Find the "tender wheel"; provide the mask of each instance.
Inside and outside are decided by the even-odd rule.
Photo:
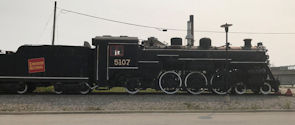
[[[179,91],[179,86],[180,88],[182,84],[182,80],[179,74],[178,74],[174,71],[169,71],[165,72],[161,75],[160,75],[158,83],[159,83],[159,86],[161,90],[167,94],[174,94]]]
[[[227,88],[225,85],[224,80],[225,82],[224,77],[224,75],[218,72],[216,73],[211,77],[210,81],[212,89],[213,92],[220,95],[224,95],[230,92],[231,90],[231,88]]]
[[[130,94],[135,94],[139,92],[140,90],[141,83],[140,82],[137,78],[130,78],[126,80],[125,84],[125,88],[126,92],[128,92]]]
[[[29,85],[28,88],[27,92],[29,93],[33,93],[33,92],[36,88],[37,87],[33,85]]]
[[[80,92],[79,90],[80,94],[84,95],[89,93],[91,90],[91,89],[88,83],[86,82],[81,82],[80,85]]]
[[[272,87],[271,86],[269,83],[264,83],[264,85],[260,87],[260,92],[264,95],[270,94],[271,92]]]
[[[130,88],[126,87],[125,90],[130,94],[135,94],[139,92],[141,90],[137,88]]]
[[[207,86],[208,82],[206,77],[203,73],[199,72],[192,72],[188,74],[185,78],[185,86],[188,92],[194,95],[200,94],[204,92],[204,87]]]
[[[59,95],[63,93],[62,87],[62,83],[56,83],[54,86],[54,93],[58,94]]]
[[[236,94],[237,94],[241,95],[246,93],[247,89],[245,85],[241,82],[242,83],[237,83],[234,89]]]
[[[252,88],[251,91],[255,94],[260,94],[260,88]]]
[[[25,94],[28,90],[28,85],[25,83],[19,83],[17,87],[17,91],[15,91],[19,94]]]

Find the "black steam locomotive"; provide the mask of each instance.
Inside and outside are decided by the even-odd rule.
[[[21,94],[28,92],[32,92],[36,87],[53,85],[55,93],[60,94],[66,92],[79,92],[82,94],[88,94],[92,89],[119,87],[125,87],[128,93],[133,94],[145,89],[150,88],[163,91],[168,94],[174,94],[180,91],[187,91],[192,94],[200,94],[205,91],[213,92],[219,94],[225,94],[232,92],[239,94],[244,94],[249,89],[256,93],[267,94],[278,91],[279,83],[273,76],[268,66],[269,61],[266,48],[260,43],[252,47],[250,39],[245,39],[245,45],[241,47],[229,47],[228,51],[225,47],[217,47],[211,46],[211,41],[208,37],[200,39],[199,46],[182,46],[182,38],[172,38],[170,47],[157,41],[154,37],[140,43],[137,37],[119,37],[103,36],[92,38],[92,48],[90,45],[78,46],[44,45],[40,46],[20,46],[16,52],[7,52],[0,55],[0,89]]]

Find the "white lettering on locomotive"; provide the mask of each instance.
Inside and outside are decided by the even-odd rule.
[[[131,61],[131,59],[114,59],[114,65],[117,66],[129,66]]]

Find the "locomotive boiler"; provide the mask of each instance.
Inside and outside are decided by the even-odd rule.
[[[137,38],[127,37],[97,37],[93,39],[93,45],[96,46],[97,56],[99,61],[97,70],[98,74],[97,76],[102,84],[102,86],[122,86],[126,87],[127,91],[132,94],[136,93],[141,89],[151,88],[165,92],[167,94],[173,94],[181,90],[185,90],[192,94],[200,94],[205,91],[211,91],[218,94],[225,94],[231,91],[240,94],[245,94],[247,89],[250,89],[256,93],[268,94],[272,91],[278,91],[279,82],[275,80],[268,66],[269,61],[268,60],[267,50],[260,42],[256,46],[252,46],[251,39],[245,39],[245,45],[242,47],[230,47],[226,54],[226,47],[217,47],[211,46],[211,40],[208,38],[202,38],[199,42],[199,46],[195,47],[191,46],[182,46],[182,38],[171,38],[171,46],[166,46],[153,39],[143,41],[142,45],[138,45],[138,41]],[[229,59],[225,59],[227,55]]]

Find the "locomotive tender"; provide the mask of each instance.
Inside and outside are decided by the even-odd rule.
[[[162,91],[167,94],[174,94],[180,91],[187,91],[192,94],[200,94],[205,91],[213,92],[219,94],[226,94],[230,92],[234,92],[238,94],[244,94],[249,89],[256,93],[267,94],[278,91],[279,81],[275,80],[268,66],[268,57],[266,48],[259,42],[256,47],[251,45],[251,39],[245,39],[245,45],[241,47],[230,47],[228,51],[224,47],[217,47],[211,46],[211,41],[208,37],[200,39],[199,46],[182,46],[182,38],[172,38],[170,47],[150,39],[140,44],[138,38],[134,37],[121,37],[101,36],[92,39],[93,49],[89,46],[74,46],[46,45],[36,46],[26,45],[19,47],[15,53],[9,52],[0,55],[0,89],[21,94],[33,91],[36,87],[53,85],[55,93],[60,94],[66,92],[79,92],[82,94],[87,94],[93,89],[98,89],[101,87],[113,88],[111,87],[125,87],[128,93],[133,94],[145,89],[150,88]]]

